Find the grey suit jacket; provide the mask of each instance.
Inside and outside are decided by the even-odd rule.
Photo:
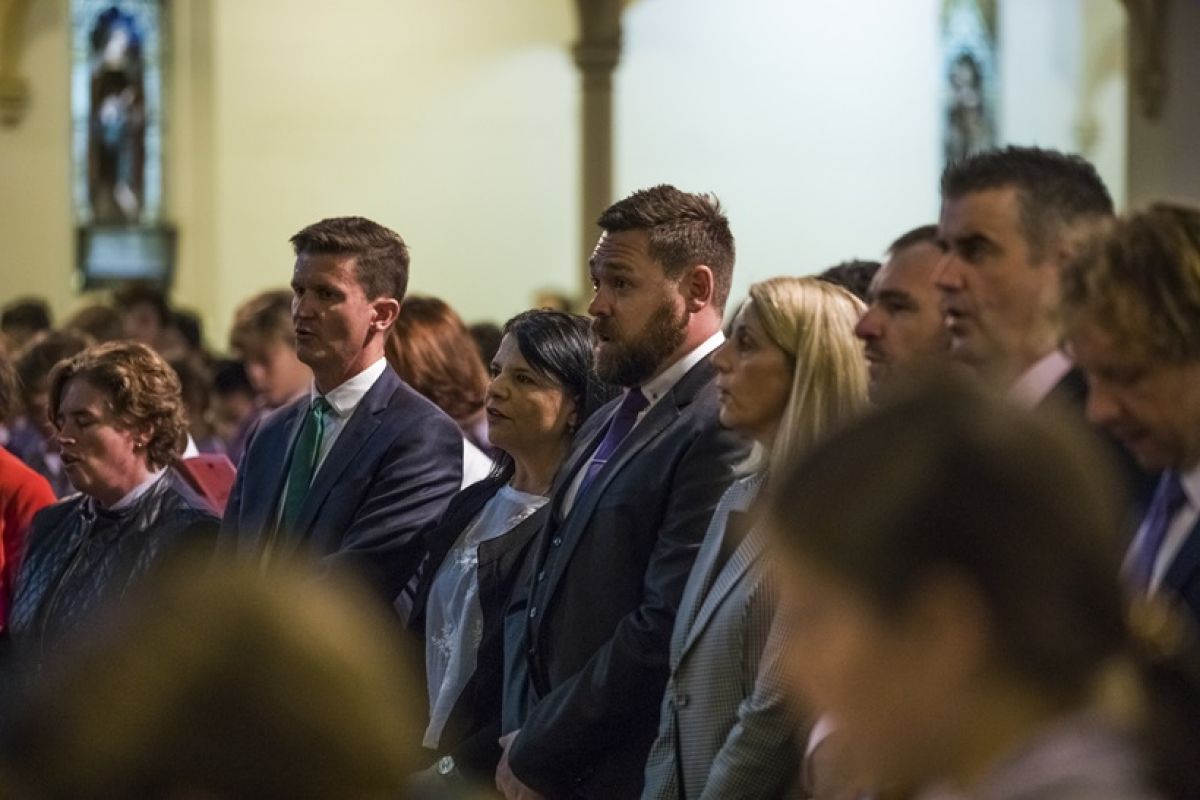
[[[684,591],[670,646],[671,675],[662,704],[659,733],[648,758],[643,800],[669,800],[705,798],[777,798],[787,795],[799,773],[797,735],[799,724],[786,707],[780,679],[781,633],[774,624],[777,587],[763,567],[764,536],[747,515],[765,478],[761,472],[738,480],[728,488],[716,509]],[[723,543],[738,528],[750,528],[722,566],[718,562]]]

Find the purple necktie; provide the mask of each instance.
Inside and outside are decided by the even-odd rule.
[[[1141,532],[1133,544],[1128,563],[1128,577],[1134,589],[1145,592],[1149,589],[1155,563],[1171,522],[1183,505],[1186,498],[1178,473],[1174,471],[1165,471],[1162,476],[1153,500],[1147,512]]]
[[[638,386],[628,390],[612,417],[605,436],[593,454],[575,497],[582,497],[590,484],[607,462],[634,425],[640,412],[648,406],[649,402]]]

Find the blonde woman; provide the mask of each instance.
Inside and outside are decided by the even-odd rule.
[[[772,473],[805,452],[828,432],[857,415],[867,405],[867,365],[853,332],[864,306],[847,291],[814,278],[776,278],[755,284],[734,318],[729,338],[714,354],[722,423],[755,441],[755,454],[747,465],[750,473],[731,485],[715,511],[683,595],[672,638],[670,656],[671,675],[663,702],[659,734],[648,759],[644,798],[772,798],[784,795],[798,772],[795,766],[799,726],[786,707],[778,677],[780,648],[771,635],[776,605],[776,588],[763,566],[764,541],[750,508]]]

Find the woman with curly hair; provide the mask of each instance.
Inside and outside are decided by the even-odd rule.
[[[96,345],[59,364],[50,373],[49,405],[66,474],[78,493],[44,509],[33,519],[25,557],[16,582],[8,630],[15,648],[38,663],[51,637],[76,625],[106,598],[119,598],[171,549],[187,543],[212,547],[219,521],[211,508],[170,466],[178,459],[186,440],[187,425],[178,377],[165,361],[147,346],[129,341]]]

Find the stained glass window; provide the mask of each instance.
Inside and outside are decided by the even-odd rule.
[[[78,267],[84,287],[135,279],[147,279],[165,284],[170,280],[174,256],[174,231],[163,220],[163,27],[162,0],[71,0],[71,96],[72,197],[78,233]]]
[[[997,65],[996,0],[943,0],[942,21],[943,105],[943,147],[945,161],[951,162],[997,145]]]

